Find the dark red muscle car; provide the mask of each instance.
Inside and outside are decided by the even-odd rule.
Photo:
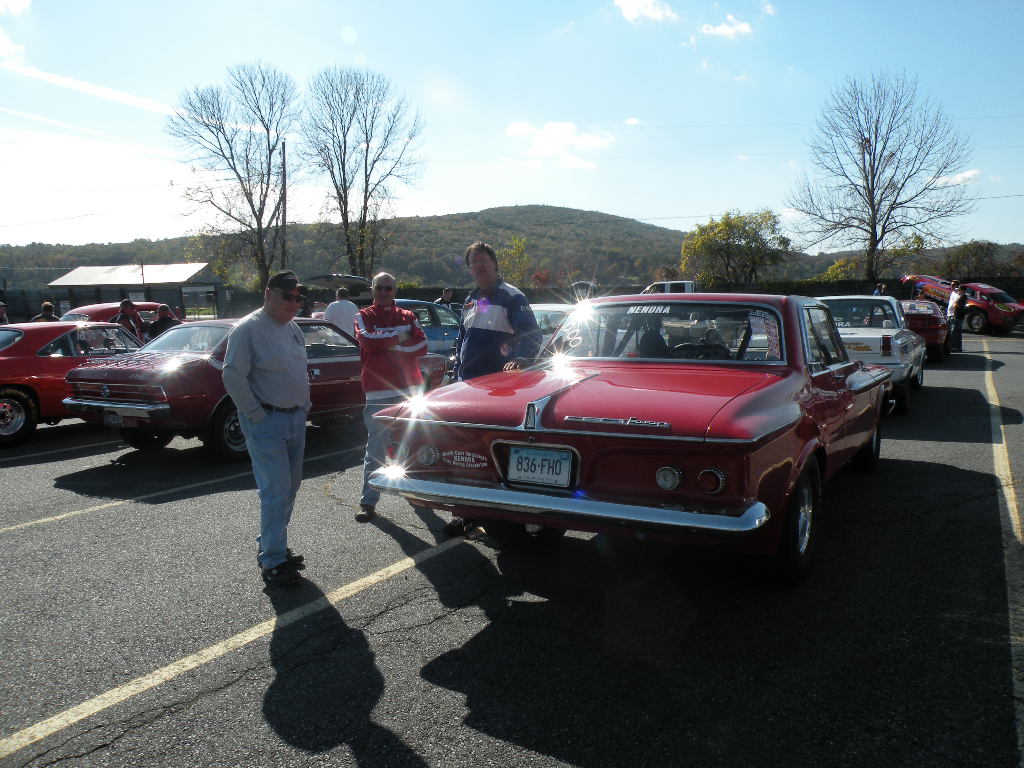
[[[222,372],[228,333],[238,320],[211,320],[192,322],[173,327],[138,351],[121,359],[90,365],[67,376],[68,395],[63,404],[77,415],[120,429],[125,442],[140,449],[164,448],[176,435],[201,438],[218,456],[234,461],[248,457],[235,406],[223,387]],[[312,406],[309,417],[313,423],[352,415],[362,410],[364,402],[361,386],[361,365],[356,341],[325,321],[297,318],[296,322],[305,336]],[[439,386],[444,370],[444,359],[434,354],[419,359],[428,386]]]
[[[810,562],[822,483],[851,460],[866,470],[877,464],[881,437],[879,418],[888,399],[889,370],[850,360],[827,307],[816,299],[762,295],[655,295],[610,296],[581,303],[566,319],[536,366],[525,370],[499,373],[452,385],[384,411],[377,417],[391,425],[393,462],[372,476],[373,486],[428,507],[483,521],[486,531],[500,539],[556,535],[568,529],[724,541],[743,551],[772,555],[786,580],[801,579]]]
[[[924,338],[926,343],[927,359],[931,362],[941,363],[945,356],[951,355],[948,323],[943,308],[933,301],[922,299],[920,300],[903,300],[901,304],[908,327],[913,331]]]
[[[140,342],[118,325],[106,323],[47,322],[0,325],[0,446],[12,445],[30,438],[38,422],[54,424],[65,418],[74,417],[61,403],[66,393],[65,376],[69,370],[91,359],[104,358],[138,349]]]

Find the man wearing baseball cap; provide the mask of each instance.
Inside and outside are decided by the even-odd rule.
[[[141,341],[145,333],[145,325],[134,304],[131,299],[125,298],[120,303],[120,310],[118,314],[111,318],[110,322],[118,323]]]
[[[225,387],[237,410],[239,422],[251,460],[261,506],[258,560],[264,582],[270,587],[294,583],[305,566],[303,557],[288,548],[287,529],[302,476],[307,413],[311,407],[304,336],[294,319],[302,303],[301,285],[295,273],[289,270],[275,273],[266,284],[263,306],[242,319],[229,333],[222,375]]]

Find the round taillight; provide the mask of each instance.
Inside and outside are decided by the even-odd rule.
[[[387,445],[386,452],[387,459],[393,462],[404,462],[408,455],[408,448],[399,442],[392,442]]]
[[[726,482],[726,473],[720,469],[716,468],[711,468],[701,471],[697,478],[697,483],[699,488],[706,493],[712,495],[719,493],[724,489]]]
[[[665,490],[672,490],[679,486],[682,479],[682,471],[672,466],[663,466],[656,471],[656,482],[659,487]]]
[[[425,466],[430,466],[436,463],[439,459],[440,454],[437,448],[431,445],[425,444],[417,448],[416,459],[419,464]]]

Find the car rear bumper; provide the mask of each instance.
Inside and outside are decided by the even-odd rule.
[[[101,415],[105,413],[115,413],[122,417],[132,418],[141,420],[167,418],[171,417],[171,408],[169,403],[148,404],[99,401],[69,397],[61,401],[66,409],[74,413]]]
[[[763,527],[770,518],[769,511],[765,504],[755,501],[743,508],[711,507],[695,508],[646,506],[606,502],[572,496],[559,496],[513,490],[503,487],[474,486],[418,479],[404,475],[397,475],[385,468],[370,475],[370,485],[377,490],[428,504],[473,507],[523,515],[621,525],[625,527],[732,534],[750,533]]]

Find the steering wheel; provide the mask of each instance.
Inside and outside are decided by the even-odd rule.
[[[720,345],[724,346],[724,339],[720,330],[716,328],[712,327],[707,329],[700,340],[701,343],[705,345]]]
[[[672,356],[676,358],[687,359],[710,360],[722,360],[731,359],[732,355],[728,347],[721,343],[685,343],[677,345],[672,349]]]

